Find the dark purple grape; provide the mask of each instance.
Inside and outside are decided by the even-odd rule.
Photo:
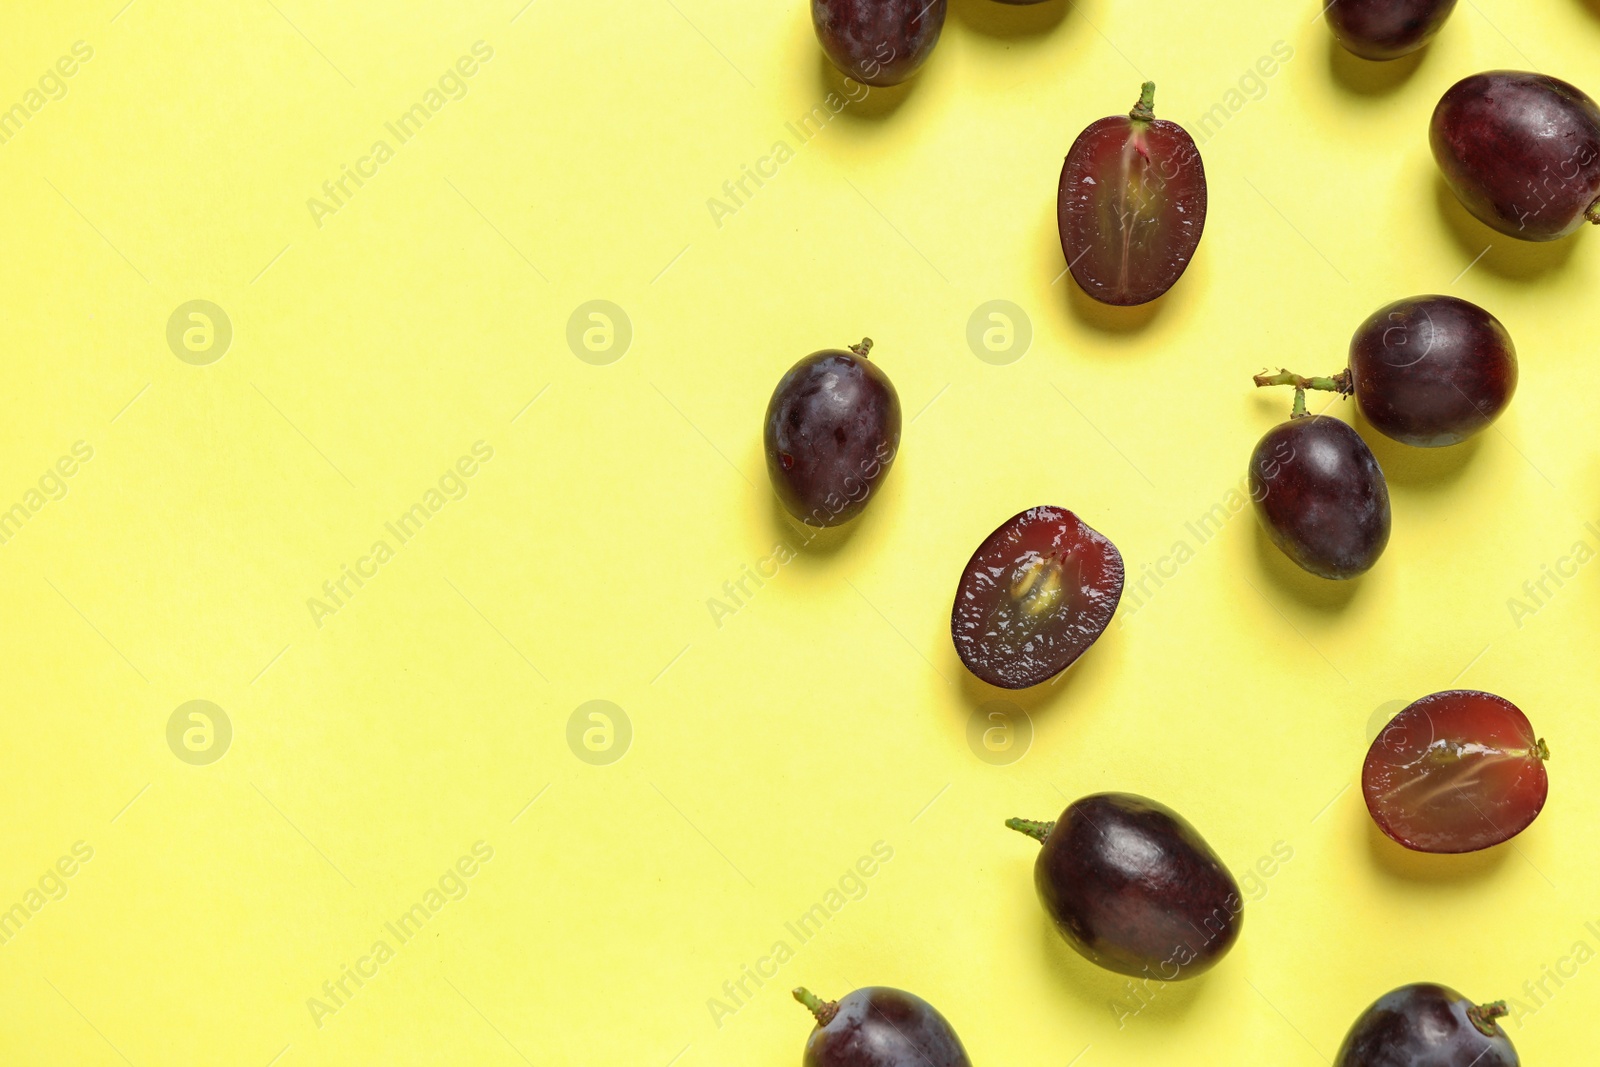
[[[1349,425],[1333,417],[1304,415],[1304,393],[1296,389],[1296,414],[1264,435],[1251,456],[1248,478],[1256,513],[1275,545],[1298,565],[1318,577],[1335,580],[1354,578],[1372,567],[1390,539],[1391,515],[1386,480],[1369,448]]]
[[[1000,688],[1018,689],[1040,684],[1070,666],[1103,632],[1114,614],[1123,589],[1124,565],[1115,545],[1065,509],[1045,506],[1022,512],[1001,525],[978,547],[961,575],[952,612],[952,638],[962,662],[977,677]]]
[[[1428,448],[1455,444],[1486,428],[1508,405],[1518,382],[1518,366],[1513,342],[1503,325],[1491,314],[1471,302],[1448,296],[1430,295],[1396,301],[1374,312],[1355,333],[1349,351],[1350,384],[1363,415],[1380,433],[1406,444]]]
[[[1165,805],[1131,793],[1101,793],[1075,800],[1054,823],[1012,819],[1005,825],[1039,839],[1044,845],[1035,863],[1035,885],[1042,904],[1066,942],[1090,961],[1115,972],[1170,981],[1194,977],[1213,967],[1236,942],[1242,923],[1243,900],[1235,879],[1192,825]]]
[[[1392,439],[1417,447],[1440,447],[1458,443],[1486,428],[1507,407],[1519,380],[1515,348],[1504,326],[1484,309],[1455,297],[1432,295],[1397,300],[1370,315],[1352,336],[1347,369],[1329,377],[1307,378],[1287,370],[1255,376],[1257,386],[1292,385],[1301,390],[1316,389],[1354,395],[1361,410],[1373,427]]]
[[[912,994],[889,987],[867,987],[853,991],[837,1002],[824,1002],[801,987],[792,994],[814,1014],[817,1024],[806,1041],[803,1067],[970,1067],[970,1061],[954,1029],[932,1005]]]
[[[809,525],[823,527],[839,526],[858,516],[886,476],[897,453],[901,429],[901,411],[897,393],[885,373],[867,358],[873,342],[868,338],[849,350],[822,350],[800,360],[781,378],[768,405],[763,426],[768,473],[779,499],[790,513]]]
[[[1430,983],[1417,983],[1400,987],[1379,998],[1358,1018],[1346,1036],[1335,1060],[1334,1067],[1519,1067],[1520,1060],[1505,1032],[1495,1020],[1508,1013],[1504,1001],[1477,1006],[1449,987]]]
[[[1600,105],[1571,84],[1543,74],[1495,70],[1466,77],[1445,93],[1431,118],[1430,139],[1433,154],[1449,187],[1474,216],[1499,232],[1527,241],[1550,241],[1572,234],[1585,220],[1600,224]]]
[[[1092,299],[1122,307],[1146,303],[1164,294],[1183,275],[1201,239],[1207,212],[1207,188],[1203,164],[1193,138],[1178,124],[1153,117],[1154,83],[1146,82],[1139,102],[1129,114],[1102,118],[1083,130],[1066,156],[1058,187],[1058,225],[1065,258],[1076,282]]]
[[[1395,59],[1420,49],[1433,39],[1455,8],[1457,0],[1332,0],[1325,9],[1325,16],[1335,37],[1347,50],[1365,59],[1380,61]]]
[[[909,79],[927,59],[938,42],[946,16],[947,0],[811,0],[812,15],[817,37],[829,59],[842,73],[871,86],[891,86]]]

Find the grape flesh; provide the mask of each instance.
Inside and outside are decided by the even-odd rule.
[[[1204,166],[1192,137],[1177,123],[1153,118],[1153,83],[1146,83],[1144,95],[1130,114],[1099,119],[1080,134],[1066,157],[1058,186],[1058,223],[1064,255],[1076,283],[1092,298],[1108,305],[1125,306],[1144,304],[1164,294],[1178,281],[1193,257],[1203,233],[1208,204]]]
[[[1023,511],[1000,526],[979,546],[961,575],[952,612],[952,635],[959,657],[972,673],[989,684],[1008,689],[1021,689],[1044,682],[1067,668],[1101,635],[1113,616],[1123,589],[1124,569],[1120,554],[1110,541],[1065,509],[1046,506]]]
[[[950,1024],[931,1004],[908,992],[888,987],[867,987],[853,991],[836,1002],[824,1002],[803,989],[794,990],[795,997],[813,1011],[818,1023],[806,1042],[803,1067],[971,1067],[968,1056]]]
[[[1457,0],[1332,0],[1325,10],[1325,16],[1336,39],[1350,52],[1365,59],[1380,61],[1393,60],[1420,49],[1433,39],[1455,8]]]
[[[1304,570],[1328,580],[1344,580],[1359,576],[1374,565],[1390,539],[1391,515],[1386,480],[1369,448],[1349,425],[1330,416],[1299,416],[1279,425],[1263,436],[1252,454],[1248,473],[1250,489],[1257,515],[1275,545]]]
[[[1548,795],[1547,750],[1520,709],[1503,698],[1482,691],[1454,690],[1425,696],[1400,712],[1372,742],[1362,770],[1362,788],[1370,814],[1384,834],[1410,850],[1434,853],[1463,853],[1484,849],[1510,839],[1530,825],[1541,811]]]
[[[1508,1037],[1496,1020],[1507,1013],[1505,1002],[1475,1005],[1453,989],[1433,983],[1415,983],[1390,991],[1367,1008],[1350,1029],[1335,1059],[1334,1067],[1519,1067],[1520,1061]]]
[[[896,391],[886,374],[868,359],[870,339],[849,350],[821,350],[800,360],[781,378],[768,405],[764,421],[764,443],[769,476],[780,501],[791,514],[810,526],[829,527],[845,524],[859,515],[886,477],[898,450],[901,431],[901,409]]]
[[[1600,223],[1600,105],[1572,84],[1543,74],[1495,70],[1466,77],[1445,93],[1431,118],[1430,141],[1434,157],[1449,187],[1474,216],[1499,232],[1527,241],[1551,241],[1570,235],[1586,221]]]
[[[1357,330],[1351,342],[1349,364],[1356,401],[1367,421],[1388,437],[1412,446],[1431,447],[1453,445],[1486,428],[1508,405],[1518,382],[1518,365],[1514,346],[1506,329],[1495,317],[1475,304],[1454,297],[1433,295],[1396,301],[1374,312]]]
[[[1191,978],[1213,967],[1237,941],[1242,924],[1243,901],[1236,881],[1195,828],[1173,810],[1148,798],[1126,793],[1101,793],[1082,798],[1068,806],[1053,824],[1011,819],[1006,825],[1043,841],[1035,866],[1035,886],[1041,902],[1064,940],[1092,963],[1119,973],[1169,981]]]
[[[844,75],[871,86],[891,86],[909,79],[930,56],[940,37],[946,16],[947,0],[811,0],[812,17],[817,37],[828,58]]]

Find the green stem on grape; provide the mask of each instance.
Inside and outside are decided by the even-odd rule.
[[[1550,751],[1544,739],[1541,738],[1536,740],[1535,753],[1541,761],[1548,761],[1550,757]]]
[[[1039,821],[1011,818],[1004,823],[1007,827],[1034,838],[1043,844],[1055,824],[1054,821]]]
[[[859,344],[850,346],[849,350],[856,355],[862,358],[869,358],[870,351],[873,346],[873,342],[871,338],[864,338]]]
[[[791,992],[795,999],[811,1011],[816,1020],[819,1027],[826,1027],[837,1015],[839,1006],[837,1002],[822,1000],[803,987],[797,987]]]
[[[1291,385],[1299,389],[1312,389],[1337,392],[1344,396],[1349,396],[1353,391],[1352,375],[1348,369],[1343,370],[1332,376],[1324,377],[1304,377],[1284,369],[1274,373],[1264,373],[1254,376],[1253,381],[1259,387],[1283,385]]]
[[[1466,1013],[1475,1028],[1487,1036],[1493,1037],[1497,1035],[1497,1028],[1493,1020],[1508,1014],[1506,1002],[1502,1000],[1481,1005],[1470,1006]]]
[[[1291,418],[1304,417],[1308,414],[1305,401],[1305,390],[1312,389],[1335,392],[1343,396],[1349,396],[1353,391],[1352,377],[1348,368],[1330,377],[1304,377],[1284,369],[1276,373],[1264,372],[1253,377],[1253,381],[1259,387],[1289,385],[1295,387],[1295,395]]]
[[[1129,113],[1129,118],[1135,121],[1148,122],[1154,121],[1153,101],[1155,89],[1155,82],[1147,81],[1143,83],[1139,100]]]
[[[1600,199],[1598,199],[1586,209],[1585,218],[1590,222],[1594,224],[1600,225]]]

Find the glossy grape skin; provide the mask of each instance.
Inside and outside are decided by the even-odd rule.
[[[1427,45],[1443,26],[1455,7],[1457,0],[1332,0],[1325,10],[1325,16],[1336,39],[1350,52],[1367,60],[1382,61],[1397,59]]]
[[[803,1061],[804,1067],[972,1067],[960,1040],[946,1019],[931,1005],[913,994],[887,987],[867,987],[853,991],[835,1003],[822,1004],[818,1024],[807,1039]],[[796,990],[797,999],[804,992]]]
[[[1408,849],[1433,853],[1465,853],[1503,843],[1528,827],[1542,810],[1548,796],[1547,750],[1520,709],[1500,696],[1472,690],[1453,690],[1425,696],[1398,713],[1372,743],[1363,766],[1362,789],[1371,816],[1386,835]]]
[[[791,514],[812,527],[840,526],[858,516],[886,477],[898,450],[901,431],[901,409],[896,391],[885,373],[865,356],[872,343],[868,339],[851,350],[822,350],[800,360],[780,379],[767,408],[764,423],[764,442],[769,476],[780,501]]]
[[[1058,225],[1065,259],[1077,284],[1093,299],[1114,306],[1147,304],[1167,291],[1182,277],[1198,246],[1204,229],[1208,199],[1204,167],[1193,139],[1179,124],[1164,120],[1118,115],[1097,120],[1080,134],[1067,155],[1058,184]]]
[[[1495,70],[1464,78],[1444,94],[1431,118],[1430,139],[1433,154],[1449,187],[1474,216],[1499,232],[1527,241],[1550,241],[1572,234],[1585,220],[1600,221],[1600,106],[1575,86],[1543,74]]]
[[[1348,424],[1328,416],[1294,417],[1269,431],[1257,444],[1249,465],[1249,486],[1258,517],[1276,546],[1298,565],[1312,574],[1331,580],[1351,579],[1373,567],[1390,538],[1391,516],[1386,480],[1369,448]]]
[[[1475,304],[1454,297],[1434,295],[1399,300],[1374,312],[1355,333],[1350,346],[1349,364],[1357,405],[1373,427],[1392,439],[1417,447],[1439,447],[1458,443],[1487,427],[1508,406],[1518,382],[1518,365],[1514,346],[1507,330],[1495,317]]]
[[[1123,589],[1124,569],[1120,553],[1110,541],[1065,509],[1046,506],[1029,509],[1009,519],[981,543],[962,573],[952,611],[951,629],[956,651],[969,671],[987,683],[1009,690],[1038,685],[1066,669],[1101,635],[1113,616]]]
[[[1335,1059],[1333,1067],[1520,1067],[1520,1061],[1507,1035],[1495,1019],[1506,1011],[1503,1003],[1478,1006],[1449,987],[1430,983],[1418,983],[1400,987],[1382,996],[1362,1013],[1346,1036]]]
[[[827,57],[843,74],[867,85],[882,87],[898,84],[910,78],[930,56],[941,34],[947,11],[947,0],[811,0],[814,29]]]
[[[1007,824],[1026,833],[1047,828],[1035,866],[1035,885],[1040,901],[1064,940],[1092,963],[1119,973],[1170,981],[1195,977],[1213,967],[1237,941],[1242,924],[1243,900],[1236,881],[1195,828],[1173,810],[1148,798],[1126,793],[1099,793],[1072,802],[1054,824],[1031,824],[1015,819]]]

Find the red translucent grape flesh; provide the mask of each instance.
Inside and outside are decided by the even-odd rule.
[[[1064,255],[1075,281],[1091,298],[1110,305],[1126,306],[1146,303],[1164,294],[1183,275],[1201,239],[1207,213],[1207,189],[1204,168],[1194,140],[1179,124],[1153,118],[1153,83],[1145,83],[1143,97],[1129,115],[1099,119],[1080,134],[1066,157],[1058,188],[1058,222]]]
[[[1511,702],[1483,691],[1457,690],[1431,694],[1402,709],[1373,742],[1363,767],[1362,787],[1370,813],[1385,834],[1408,849],[1433,853],[1463,853],[1487,848],[1510,839],[1534,822],[1547,798],[1546,747],[1536,736],[1526,716]]]
[[[952,635],[956,649],[965,666],[981,680],[1002,688],[1019,689],[1042,683],[1068,667],[1098,638],[1113,617],[1122,592],[1125,571],[1119,551],[1109,540],[1063,508],[1041,506],[1022,512],[1001,525],[978,547],[961,576],[952,613]]]

